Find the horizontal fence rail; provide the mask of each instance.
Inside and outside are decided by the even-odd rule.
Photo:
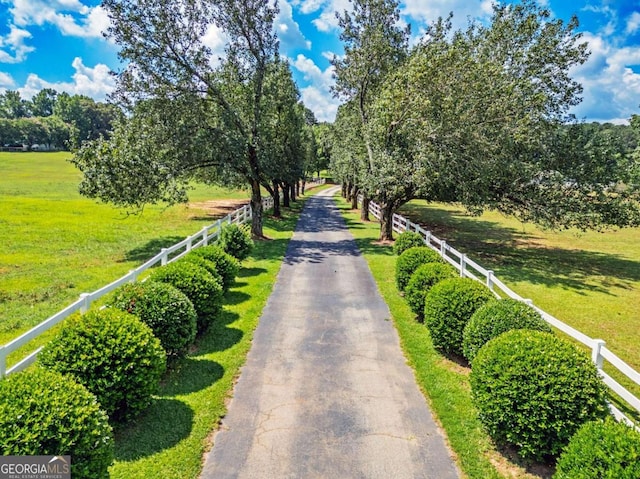
[[[426,245],[440,254],[443,259],[455,267],[462,277],[468,277],[486,284],[497,298],[507,297],[527,303],[537,311],[546,322],[586,346],[590,349],[592,358],[604,383],[631,407],[640,413],[640,400],[603,370],[605,361],[628,378],[636,385],[640,386],[640,374],[618,357],[605,346],[605,341],[601,339],[593,339],[568,325],[533,304],[532,300],[523,298],[513,291],[494,275],[493,271],[486,269],[443,241],[421,226],[398,214],[393,214],[393,230],[398,233],[409,231],[416,232],[422,236]],[[612,404],[610,404],[611,413],[619,420],[638,427],[625,414]],[[381,219],[381,210],[378,204],[370,202],[369,212],[377,219]]]
[[[79,311],[83,313],[89,309],[92,303],[126,283],[135,282],[141,273],[159,264],[164,265],[182,258],[191,250],[217,241],[224,225],[248,223],[253,217],[251,206],[247,204],[229,214],[182,241],[168,248],[164,248],[155,256],[140,266],[113,282],[91,293],[82,293],[79,299],[59,312],[53,315],[25,333],[4,345],[0,345],[0,378],[4,377],[24,369],[33,363],[42,348],[37,349],[7,370],[6,364],[7,356],[50,329],[74,313]],[[324,184],[326,180],[318,178],[307,181],[305,186],[310,187]],[[262,199],[264,209],[272,209],[274,205],[272,197]]]

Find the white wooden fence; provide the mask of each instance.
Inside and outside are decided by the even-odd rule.
[[[462,277],[468,277],[486,284],[497,297],[508,297],[527,303],[537,311],[549,324],[590,348],[592,359],[605,383],[610,388],[632,408],[640,413],[640,400],[603,370],[606,361],[631,380],[635,384],[640,386],[640,374],[609,350],[604,340],[591,338],[554,317],[533,304],[532,300],[523,298],[513,291],[494,275],[493,271],[486,269],[449,245],[444,241],[434,236],[431,232],[424,229],[419,225],[398,214],[393,215],[393,228],[395,232],[413,231],[419,233],[424,238],[425,244],[440,254],[442,258],[455,267]],[[611,411],[616,418],[632,425],[635,424],[616,407],[610,403]],[[381,214],[380,206],[371,201],[369,211],[376,219],[380,220]]]
[[[181,258],[193,249],[217,241],[224,224],[245,223],[252,220],[252,210],[249,205],[245,205],[193,235],[169,248],[163,248],[161,252],[137,268],[115,281],[91,293],[83,293],[78,300],[5,345],[0,345],[0,379],[13,373],[23,370],[35,361],[42,347],[37,349],[7,370],[6,363],[7,356],[50,329],[72,314],[78,311],[83,313],[87,311],[92,303],[120,286],[130,282],[135,282],[140,274],[150,268],[159,264],[164,265]],[[322,178],[317,178],[306,181],[306,188],[312,187],[324,184],[326,180]],[[273,208],[273,200],[270,196],[262,200],[264,210]]]
[[[0,378],[22,370],[34,362],[42,347],[37,349],[7,370],[6,365],[6,359],[9,354],[15,351],[50,329],[72,314],[78,311],[83,313],[87,311],[92,303],[124,284],[136,281],[141,273],[159,264],[164,265],[182,257],[195,248],[216,242],[224,226],[235,223],[239,224],[251,221],[252,217],[252,210],[249,205],[245,205],[182,241],[168,248],[164,248],[155,256],[143,264],[117,280],[91,293],[83,293],[78,300],[5,345],[0,346]],[[273,207],[273,198],[263,198],[263,206],[265,210]]]

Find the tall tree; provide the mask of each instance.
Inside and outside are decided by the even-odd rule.
[[[336,83],[333,91],[337,96],[356,105],[362,127],[366,127],[370,119],[372,102],[388,74],[401,64],[407,56],[410,25],[400,27],[399,2],[396,0],[351,0],[353,8],[352,14],[346,11],[339,17],[339,24],[342,29],[340,37],[344,44],[345,54],[342,58],[334,57],[332,62],[335,68]],[[362,128],[368,161],[364,163],[365,173],[370,173],[374,165],[373,151],[367,128]],[[363,192],[364,199],[362,209],[363,219],[368,219],[368,208],[369,198],[374,192],[365,188]]]
[[[137,155],[142,147],[140,138],[132,138],[123,127],[118,127],[109,146],[99,142],[88,146],[73,160],[85,173],[83,190],[104,200],[122,204],[122,200],[112,195],[123,189],[115,183],[122,180],[110,174],[109,165],[101,165],[98,160],[99,152],[106,150],[118,151],[118,161],[130,161],[131,174],[155,175],[152,182],[156,188],[156,194],[150,194],[144,184],[129,191],[130,205],[139,205],[141,201],[162,199],[170,202],[184,200],[184,183],[199,170],[210,170],[201,173],[203,177],[220,182],[241,177],[251,187],[251,204],[253,211],[252,234],[262,236],[262,218],[261,185],[266,178],[261,160],[264,85],[268,67],[276,56],[278,43],[272,26],[278,7],[263,0],[218,0],[210,2],[195,2],[191,0],[104,0],[103,6],[112,20],[108,35],[120,46],[120,57],[127,62],[126,70],[120,74],[115,98],[131,108],[135,128],[155,132],[164,129],[165,137],[153,134],[146,138],[144,162]],[[222,30],[229,39],[224,58],[218,62],[202,39],[215,28]],[[189,132],[185,130],[185,124],[194,127]]]
[[[7,90],[4,94],[0,94],[0,115],[5,118],[13,119],[24,118],[30,116],[29,103],[21,97],[19,91],[15,90]]]
[[[58,92],[56,90],[49,88],[41,89],[36,95],[34,95],[31,101],[31,111],[33,116],[46,117],[53,115]]]
[[[553,227],[572,226],[591,228],[600,225],[623,225],[637,221],[638,202],[634,203],[631,189],[615,193],[610,187],[622,173],[620,169],[607,169],[607,182],[596,181],[594,174],[578,176],[578,164],[584,161],[564,129],[570,107],[578,103],[581,87],[568,74],[572,67],[585,61],[588,54],[576,31],[577,19],[567,23],[552,19],[549,11],[529,1],[514,5],[496,5],[490,25],[472,25],[465,31],[452,32],[449,21],[441,20],[432,26],[423,40],[412,52],[410,59],[387,81],[374,105],[375,114],[367,126],[373,147],[374,159],[369,188],[378,192],[383,212],[381,239],[392,238],[392,213],[411,198],[459,202],[475,213],[490,208]],[[603,149],[593,147],[600,155]]]

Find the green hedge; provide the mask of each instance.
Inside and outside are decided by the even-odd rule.
[[[610,418],[604,421],[592,421],[583,425],[571,439],[568,445],[558,460],[556,472],[552,479],[587,479],[598,478],[621,479],[640,479],[640,433],[628,426]]]
[[[194,250],[189,254],[200,256],[213,263],[222,279],[223,290],[227,292],[234,283],[240,268],[240,262],[217,245],[207,245]]]
[[[197,315],[193,304],[181,291],[169,284],[155,281],[146,281],[123,285],[115,291],[108,305],[130,313],[138,317],[151,328],[154,334],[160,341],[165,351],[168,356],[181,356],[185,354],[190,346],[195,340]]]
[[[539,313],[525,303],[512,299],[501,299],[492,301],[479,308],[471,317],[463,332],[463,355],[472,362],[479,349],[488,341],[507,331],[515,329],[530,329],[552,333],[552,329],[542,318]]]
[[[420,266],[412,275],[405,289],[405,298],[410,308],[418,318],[422,319],[424,314],[425,296],[433,286],[442,280],[456,277],[458,274],[457,270],[449,264],[441,263],[427,263]]]
[[[254,246],[249,227],[248,225],[231,224],[223,228],[218,243],[223,250],[235,258],[241,261],[247,258],[251,252]]]
[[[100,408],[95,396],[68,376],[39,368],[31,368],[23,372],[16,373],[0,381],[0,452],[4,455],[71,455],[71,476],[75,479],[101,479],[109,477],[108,468],[113,463],[114,445],[111,428],[106,413]]]
[[[467,323],[476,310],[495,297],[490,290],[484,285],[472,279],[459,277],[440,281],[431,288],[425,297],[424,322],[429,330],[434,346],[444,353],[462,355],[463,332]]]
[[[558,455],[567,444],[574,433],[586,422],[607,416],[606,389],[588,355],[567,341],[545,332],[520,329],[506,332],[486,343],[479,351],[473,362],[470,380],[473,401],[479,412],[479,418],[496,443],[515,447],[522,458],[539,460]]]
[[[396,260],[396,272],[395,277],[397,286],[400,291],[404,291],[413,273],[423,264],[435,262],[444,262],[437,252],[426,246],[419,246],[417,247],[412,247],[404,251]]]
[[[406,231],[397,236],[395,241],[393,247],[394,254],[398,256],[411,247],[415,247],[424,246],[425,244],[424,238],[417,232]]]
[[[148,279],[170,284],[182,292],[190,299],[194,306],[197,314],[197,329],[200,334],[208,329],[209,325],[220,315],[222,309],[223,295],[222,281],[219,276],[214,278],[206,269],[191,262],[177,261],[155,269]]]
[[[88,312],[83,316],[77,315],[66,320],[63,327],[56,337],[45,346],[38,358],[40,364],[49,369],[68,374],[94,394],[112,421],[118,422],[128,420],[135,416],[150,404],[152,394],[156,392],[160,378],[166,369],[166,357],[159,340],[153,334],[152,330],[137,317],[114,308]]]

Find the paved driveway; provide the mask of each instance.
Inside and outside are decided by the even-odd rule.
[[[275,286],[255,333],[253,345],[236,387],[220,432],[216,433],[213,450],[206,456],[202,479],[245,478],[323,478],[331,479],[354,478],[404,479],[427,478],[447,479],[460,477],[401,350],[388,308],[381,297],[367,265],[330,196],[330,190],[308,200],[290,244]]]

